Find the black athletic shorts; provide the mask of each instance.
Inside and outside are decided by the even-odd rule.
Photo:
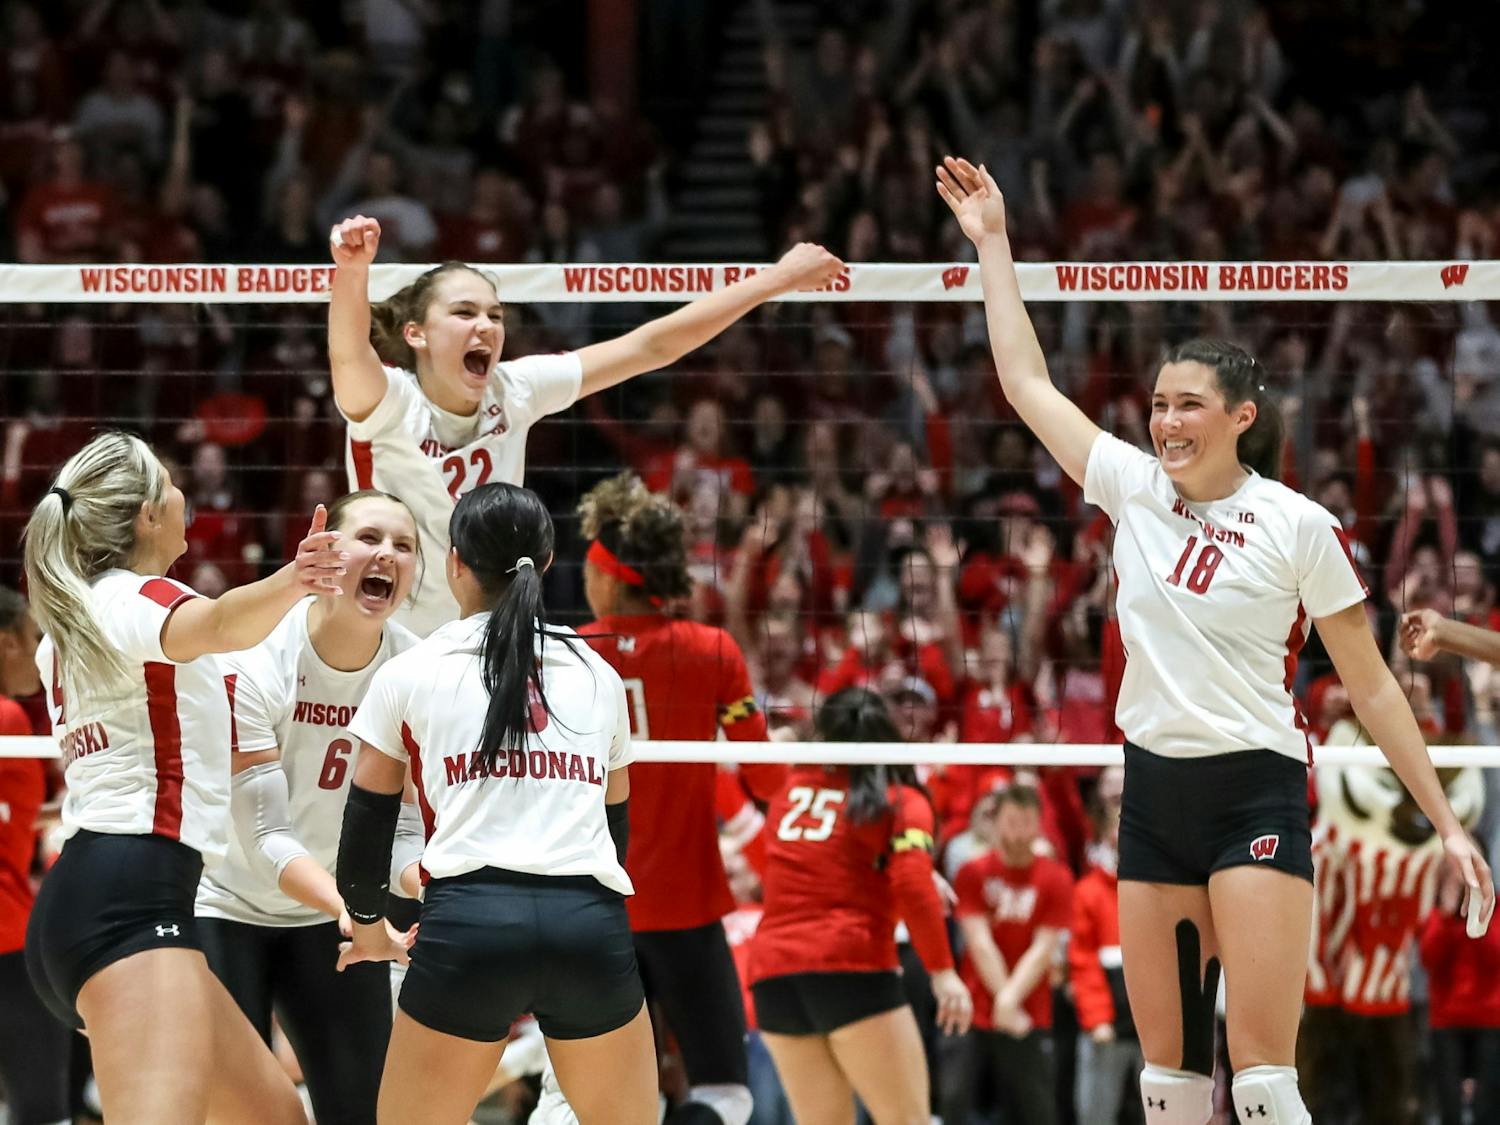
[[[150,949],[174,947],[201,949],[194,917],[194,902],[202,868],[201,853],[181,843],[160,836],[104,834],[81,830],[68,840],[57,862],[44,878],[28,926],[25,951],[27,968],[36,991],[56,1017],[72,1028],[84,1027],[75,1005],[78,992],[93,975],[119,960]]]
[[[741,984],[722,922],[716,921],[703,926],[678,930],[639,931],[634,934],[635,949],[647,997],[676,1040],[690,1086],[748,1085],[747,1034]]]
[[[1204,886],[1213,872],[1236,866],[1262,865],[1313,881],[1307,766],[1291,757],[1265,748],[1196,758],[1168,758],[1126,742],[1124,795],[1119,840],[1118,878],[1125,881]]]
[[[752,985],[757,1025],[763,1032],[786,1035],[826,1035],[846,1025],[905,1006],[907,1002],[899,974],[893,971],[843,971],[798,973],[764,979]]]
[[[638,1014],[645,1002],[623,897],[588,876],[541,876],[486,868],[455,877],[430,880],[421,909],[421,926],[399,997],[400,1008],[424,1026],[461,1038],[489,1043],[505,1039],[515,1018],[533,1012],[544,1035],[559,1039],[589,1038],[621,1028]]]
[[[210,967],[269,1046],[274,1012],[297,1055],[319,1125],[365,1125],[376,1120],[377,1096],[392,1026],[391,976],[389,962],[352,964],[340,973],[336,968],[341,938],[335,921],[298,926],[264,926],[200,916],[197,929]]]

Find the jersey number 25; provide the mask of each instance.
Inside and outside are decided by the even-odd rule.
[[[798,786],[791,789],[788,794],[791,806],[780,822],[777,831],[778,838],[789,841],[801,840],[815,842],[826,840],[830,837],[836,824],[839,808],[845,797],[845,791]],[[811,823],[803,821],[804,814]]]

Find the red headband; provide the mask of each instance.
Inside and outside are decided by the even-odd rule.
[[[587,559],[605,573],[628,585],[635,587],[645,587],[645,577],[638,571],[624,563],[599,540],[593,540],[587,554]]]

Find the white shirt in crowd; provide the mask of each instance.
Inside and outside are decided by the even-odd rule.
[[[420,528],[422,559],[413,605],[398,612],[396,619],[421,636],[458,616],[459,610],[445,582],[444,560],[449,548],[448,525],[454,504],[462,495],[482,484],[496,482],[523,484],[527,435],[532,425],[546,415],[565,410],[578,399],[583,370],[576,353],[532,355],[496,365],[476,414],[464,417],[441,409],[423,394],[413,373],[398,368],[384,368],[388,384],[385,396],[366,419],[348,422],[347,470],[351,489],[376,488],[401,498],[414,513]]]
[[[1292,692],[1297,656],[1313,620],[1339,612],[1368,596],[1335,516],[1291,488],[1253,473],[1230,497],[1203,503],[1182,500],[1156,458],[1106,433],[1092,445],[1085,475],[1085,498],[1105,511],[1115,525],[1113,559],[1118,581],[1117,610],[1127,661],[1115,717],[1128,740],[1152,752],[1171,757],[1194,757],[1264,747],[1309,762],[1311,749]]]
[[[230,715],[225,680],[218,659],[210,655],[180,664],[161,650],[161,631],[172,610],[198,594],[178,581],[116,569],[96,577],[90,585],[90,608],[108,643],[122,655],[128,675],[118,688],[77,699],[65,692],[52,640],[44,637],[36,654],[55,734],[61,745],[67,791],[62,806],[63,835],[68,838],[81,829],[114,834],[159,835],[196,849],[211,864],[225,853],[228,832]],[[86,682],[94,677],[84,668],[75,677]]]
[[[220,657],[233,704],[233,751],[247,753],[278,748],[289,791],[292,834],[327,871],[334,870],[345,804],[354,769],[356,743],[346,728],[377,670],[389,659],[417,644],[419,638],[403,627],[387,621],[377,653],[364,669],[343,672],[324,663],[315,650],[308,634],[308,614],[317,599],[309,597],[298,603],[264,642],[254,648]],[[246,855],[238,833],[232,833],[225,861],[203,877],[197,894],[196,914],[256,925],[297,926],[327,922],[327,916],[281,893],[269,865]]]
[[[387,662],[377,673],[349,728],[353,735],[397,760],[410,763],[428,839],[421,866],[432,877],[451,877],[485,867],[550,876],[588,875],[620,894],[634,893],[627,875],[618,862],[605,815],[606,775],[633,760],[624,685],[615,671],[571,630],[555,627],[545,645],[542,679],[552,717],[534,700],[527,750],[502,755],[493,774],[486,770],[478,748],[489,697],[482,684],[479,652],[489,614],[482,613],[445,625],[415,647]]]

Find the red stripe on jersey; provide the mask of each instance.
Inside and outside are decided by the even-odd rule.
[[[156,774],[156,794],[152,833],[176,840],[180,838],[182,814],[182,786],[184,778],[174,665],[149,661],[143,666],[147,693],[147,709],[154,742],[154,758]]]
[[[168,610],[173,610],[181,603],[196,596],[192,593],[184,590],[169,580],[162,578],[152,578],[145,582],[138,593]]]
[[[350,445],[355,474],[357,490],[373,489],[373,454],[371,442],[351,439]]]
[[[435,816],[426,794],[423,780],[420,757],[421,751],[407,723],[403,722],[401,730],[402,742],[410,758],[411,774],[417,794],[419,810],[424,825],[424,840],[431,840],[435,824]],[[419,875],[421,883],[425,888],[428,882],[428,874],[425,868],[419,864]]]
[[[59,726],[65,723],[65,716],[64,697],[61,683],[60,670],[60,659],[55,646],[52,657],[52,702],[57,711],[57,721]]]
[[[1307,746],[1308,766],[1313,765],[1313,755],[1312,746],[1308,732],[1308,724],[1299,704],[1292,692],[1298,663],[1298,655],[1306,641],[1307,633],[1305,626],[1307,620],[1305,608],[1299,600],[1295,621],[1287,637],[1286,646],[1284,688],[1291,697],[1295,722],[1298,730],[1303,731]]]
[[[1370,592],[1368,586],[1363,579],[1344,531],[1341,527],[1334,525],[1333,530],[1336,538],[1358,581],[1365,596],[1368,597]]]
[[[238,752],[237,719],[235,708],[235,696],[237,684],[237,673],[231,673],[224,677],[230,716],[230,744],[231,753]]]

